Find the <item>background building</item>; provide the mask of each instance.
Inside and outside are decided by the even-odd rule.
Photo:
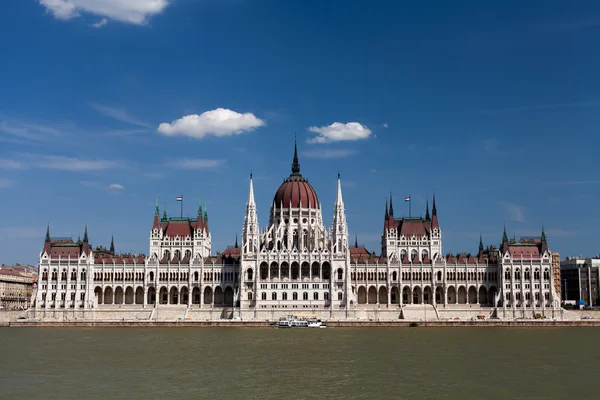
[[[3,266],[0,270],[0,307],[3,309],[27,309],[31,305],[32,293],[37,281],[37,271],[34,267],[17,265],[13,267]]]
[[[564,291],[563,300],[574,300],[576,301],[583,300],[585,306],[600,305],[600,257],[589,258],[575,257],[567,257],[560,265],[562,289]]]

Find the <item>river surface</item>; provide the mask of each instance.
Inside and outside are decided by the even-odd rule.
[[[338,328],[316,329],[228,328],[0,328],[0,399],[107,399],[111,398],[198,399],[461,399],[598,399],[597,382],[600,367],[600,328]]]

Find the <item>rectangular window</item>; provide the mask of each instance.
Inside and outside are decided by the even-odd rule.
[[[344,293],[340,292],[338,294],[338,299],[339,301],[343,300],[343,294]]]

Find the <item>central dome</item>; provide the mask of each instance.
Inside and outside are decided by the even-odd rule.
[[[296,144],[295,142],[294,151],[294,156],[292,166],[292,174],[284,181],[275,194],[274,199],[275,207],[283,206],[283,208],[288,208],[291,204],[291,208],[307,208],[318,209],[319,207],[318,197],[314,189],[310,184],[300,173],[300,166],[298,160]]]

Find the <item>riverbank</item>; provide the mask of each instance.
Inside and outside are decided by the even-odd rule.
[[[454,320],[412,321],[401,320],[395,321],[364,321],[327,321],[328,327],[460,327],[578,327],[591,326],[600,328],[600,320],[488,320],[460,321]],[[65,321],[47,321],[20,320],[1,323],[0,326],[9,327],[264,327],[270,327],[271,321],[250,321],[228,320],[202,321],[188,321],[184,320],[172,321],[151,321],[147,320],[127,321],[101,321],[97,320]]]

